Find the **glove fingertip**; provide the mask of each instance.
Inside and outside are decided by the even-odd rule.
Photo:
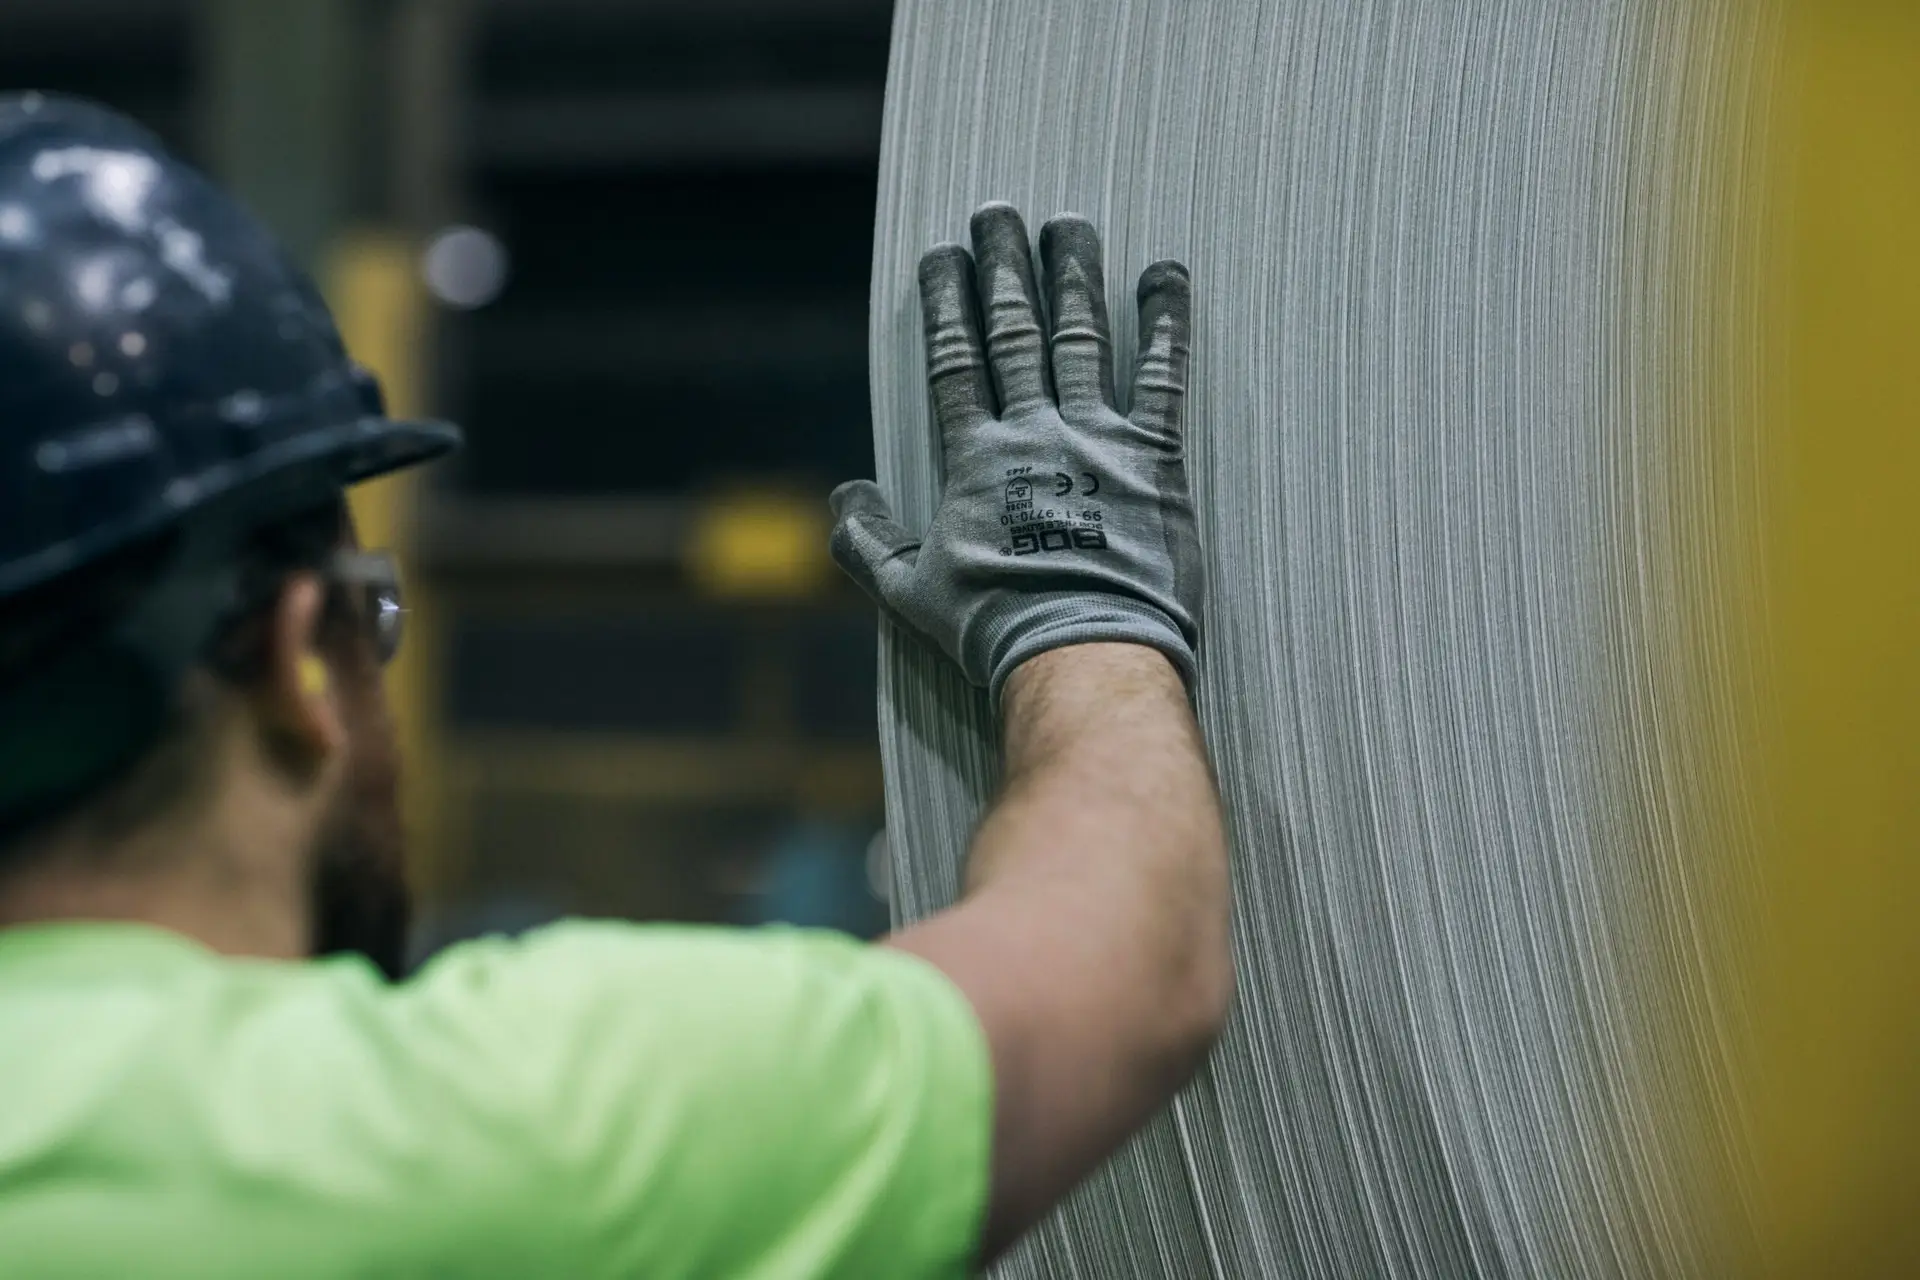
[[[842,483],[831,492],[829,502],[833,515],[840,520],[856,514],[870,514],[885,517],[890,516],[890,506],[875,480],[857,479]]]
[[[969,220],[969,229],[977,250],[982,243],[997,238],[1018,239],[1024,248],[1027,238],[1024,220],[1016,206],[1005,200],[991,200],[977,207]]]
[[[1171,293],[1182,297],[1191,291],[1191,275],[1183,263],[1173,259],[1163,259],[1150,264],[1142,273],[1138,281],[1137,296],[1143,302],[1156,295]]]
[[[963,281],[972,264],[971,255],[965,246],[948,241],[940,243],[923,253],[918,263],[917,274],[923,295],[931,293],[941,285]]]
[[[1064,253],[1073,253],[1088,257],[1097,264],[1101,253],[1100,239],[1091,221],[1083,215],[1073,212],[1062,212],[1051,217],[1041,228],[1039,242],[1043,263],[1052,263]]]

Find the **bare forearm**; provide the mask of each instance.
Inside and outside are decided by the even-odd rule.
[[[971,998],[992,1044],[997,1085],[993,1201],[986,1241],[989,1255],[1019,1235],[1171,1098],[1199,1064],[1223,1021],[1232,986],[1226,855],[1213,779],[1179,677],[1154,650],[1128,645],[1089,645],[1042,654],[1015,672],[1006,696],[1007,776],[1002,798],[976,836],[964,902],[891,940],[943,968]]]
[[[976,836],[968,871],[968,892],[1058,896],[1057,928],[1078,932],[1090,950],[1108,950],[1115,987],[1194,1000],[1201,1014],[1224,999],[1228,873],[1214,781],[1182,686],[1171,666],[1153,650],[1129,645],[1089,645],[1043,654],[1014,673],[1005,700],[1006,773],[1002,798]]]

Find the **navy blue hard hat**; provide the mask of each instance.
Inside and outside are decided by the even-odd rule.
[[[142,592],[96,635],[78,637],[43,665],[0,681],[0,836],[44,819],[130,766],[167,726],[178,683],[240,599],[239,548],[255,529],[333,500],[351,483],[447,453],[460,439],[450,424],[389,420],[374,378],[351,362],[317,289],[262,225],[137,125],[92,103],[29,94],[0,98],[0,605],[137,545],[167,549]]]
[[[389,420],[373,377],[351,362],[319,292],[268,231],[233,200],[127,119],[83,101],[29,94],[0,98],[0,600],[32,588],[252,492],[303,499],[442,454],[458,445],[459,432],[448,424]]]

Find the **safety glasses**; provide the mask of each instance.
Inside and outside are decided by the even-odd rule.
[[[339,550],[331,556],[323,570],[325,578],[353,601],[381,665],[390,663],[399,650],[404,634],[406,610],[397,560],[389,551]]]

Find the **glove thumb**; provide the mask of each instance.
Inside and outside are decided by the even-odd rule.
[[[832,558],[882,609],[899,616],[894,602],[910,580],[921,543],[892,518],[890,507],[876,483],[865,479],[845,483],[833,491],[830,499],[836,522],[829,541]]]

